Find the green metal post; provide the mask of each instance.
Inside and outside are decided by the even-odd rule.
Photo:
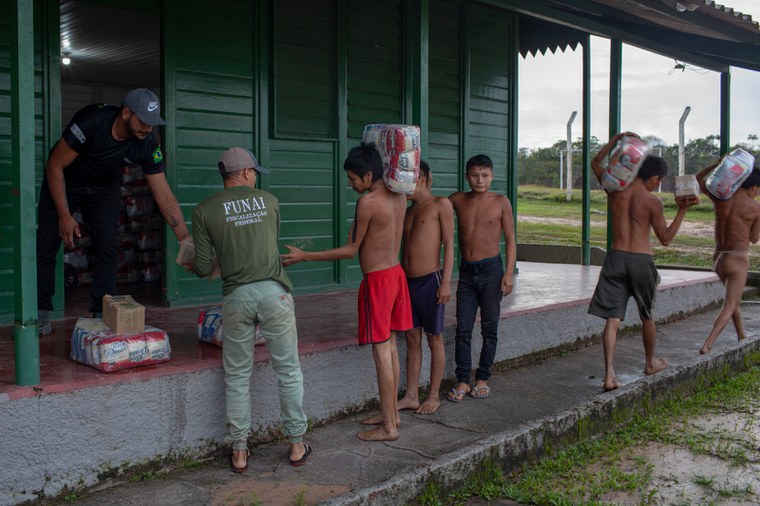
[[[518,132],[519,125],[518,120],[519,91],[518,87],[519,77],[519,16],[514,16],[511,28],[512,46],[510,66],[511,84],[509,92],[508,114],[509,130],[509,146],[507,174],[507,196],[512,206],[515,241],[517,241],[518,213]],[[515,264],[513,273],[518,273],[519,269]]]
[[[621,106],[622,84],[622,40],[613,37],[610,42],[610,81],[609,104],[609,139],[621,131]],[[606,248],[608,252],[611,248],[614,234],[613,228],[612,211],[608,203],[607,212],[607,237]]]
[[[590,265],[590,160],[589,156],[591,113],[591,58],[590,37],[587,33],[583,41],[583,87],[582,128],[583,132],[582,143],[582,162],[583,170],[582,179],[583,183],[582,200],[583,217],[582,228],[582,265]]]
[[[415,0],[405,2],[406,49],[405,82],[406,122],[419,125],[421,133],[421,150],[423,158],[428,157],[429,129],[429,5],[428,0]]]
[[[730,68],[721,73],[721,87],[720,91],[721,95],[720,108],[720,154],[728,153],[731,147],[730,129],[731,84],[731,73]]]
[[[337,7],[338,11],[338,50],[337,109],[338,140],[335,147],[334,166],[334,195],[335,245],[339,246],[349,233],[347,203],[349,198],[345,173],[342,169],[343,159],[348,151],[348,30],[348,0],[340,0]],[[348,277],[348,263],[345,259],[336,263],[335,276],[334,281],[339,284],[345,283]]]
[[[12,23],[11,76],[11,143],[14,239],[14,304],[15,322],[14,333],[15,379],[17,385],[27,386],[40,384],[40,361],[37,317],[36,254],[35,150],[33,15],[33,3],[25,0],[16,0]]]

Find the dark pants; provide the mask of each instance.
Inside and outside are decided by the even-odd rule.
[[[103,187],[87,187],[66,185],[66,195],[70,212],[80,208],[89,233],[93,241],[95,256],[94,277],[91,289],[92,303],[89,311],[102,312],[102,296],[108,293],[115,294],[118,263],[118,227],[120,194],[118,185]],[[53,310],[52,299],[55,292],[55,280],[56,258],[61,242],[58,225],[59,217],[48,188],[47,180],[42,181],[38,211],[37,248],[37,268],[38,310]]]
[[[469,383],[471,376],[471,339],[478,308],[481,313],[481,333],[483,341],[478,368],[476,372],[476,380],[489,380],[496,351],[498,336],[498,327],[501,310],[501,282],[504,272],[501,260],[499,256],[472,263],[463,262],[460,266],[458,285],[456,296],[457,305],[456,312],[457,325],[456,330],[455,355],[457,380],[461,383]]]

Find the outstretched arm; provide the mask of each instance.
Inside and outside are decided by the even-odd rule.
[[[350,231],[348,240],[343,246],[327,250],[313,252],[301,250],[301,249],[291,245],[284,245],[290,252],[280,256],[285,267],[304,261],[329,261],[353,258],[358,251],[366,234],[370,221],[369,212],[361,205],[362,197],[356,203],[355,219]]]
[[[164,173],[163,172],[158,174],[146,175],[146,178],[152,193],[161,212],[168,225],[171,227],[178,241],[190,236],[177,200],[169,186]]]
[[[667,246],[672,242],[678,231],[685,215],[687,209],[699,203],[699,197],[690,197],[676,200],[678,207],[677,213],[671,224],[666,226],[662,203],[659,199],[652,205],[656,206],[652,211],[652,228],[657,238],[663,246]]]

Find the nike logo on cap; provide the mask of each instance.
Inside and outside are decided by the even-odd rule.
[[[147,109],[148,112],[152,112],[158,109],[159,108],[159,104],[156,102],[149,102]]]

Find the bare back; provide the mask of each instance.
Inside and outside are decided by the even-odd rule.
[[[366,221],[366,229],[359,251],[360,266],[364,274],[392,267],[399,263],[399,254],[404,224],[404,219],[406,208],[406,199],[404,195],[391,192],[381,183],[374,190],[360,198],[360,205],[357,205],[357,219],[354,227]]]
[[[435,196],[431,196],[429,200],[421,203],[416,202],[407,208],[404,222],[404,226],[402,266],[409,277],[420,277],[441,269],[440,257],[441,247],[444,241],[444,234],[449,233],[453,234],[453,230],[445,231],[445,227],[453,229],[453,214],[451,204],[447,198]]]
[[[477,194],[473,192],[456,192],[449,197],[454,207],[458,220],[458,240],[463,261],[473,262],[500,255],[500,242],[503,230],[505,239],[509,239],[514,233],[511,205],[505,196],[490,191],[483,194]]]
[[[715,229],[716,251],[724,251],[748,252],[749,242],[756,243],[760,234],[760,203],[750,196],[745,189],[740,188],[729,200],[723,200],[713,199],[716,219]]]
[[[650,238],[650,233],[654,224],[661,222],[664,226],[663,206],[660,199],[648,191],[640,179],[637,179],[629,188],[623,191],[608,193],[613,221],[613,240],[612,249],[620,251],[639,253],[652,254],[652,248]]]

